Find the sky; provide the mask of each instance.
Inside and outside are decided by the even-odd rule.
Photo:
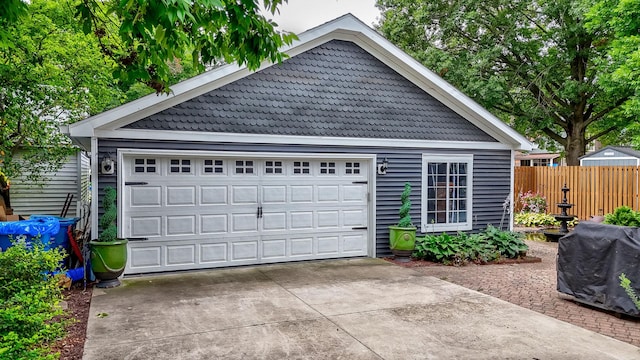
[[[288,3],[280,6],[280,14],[273,15],[273,20],[279,25],[279,29],[296,33],[300,33],[304,31],[334,19],[347,13],[351,13],[369,26],[377,22],[380,14],[378,9],[375,6],[375,0],[288,0]]]

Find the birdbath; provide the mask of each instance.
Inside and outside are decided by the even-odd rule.
[[[554,214],[553,216],[556,220],[560,221],[560,229],[550,229],[543,232],[547,238],[548,241],[557,242],[559,238],[565,235],[569,232],[567,223],[575,218],[575,215],[568,215],[567,210],[573,207],[573,204],[568,203],[567,194],[570,190],[565,183],[561,190],[563,193],[563,198],[561,202],[556,205],[561,209],[561,214]]]

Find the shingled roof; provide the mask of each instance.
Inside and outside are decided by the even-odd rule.
[[[531,150],[533,144],[479,105],[413,59],[356,18],[348,14],[299,35],[299,40],[282,50],[291,57],[281,64],[265,64],[255,72],[234,64],[215,69],[173,86],[171,95],[150,95],[69,126],[68,133],[76,139],[88,139],[92,137],[155,137],[175,140],[171,133],[178,131],[183,135],[193,134],[193,139],[203,139],[202,133],[221,133],[261,134],[281,136],[308,136],[421,140],[495,142],[514,149]],[[342,53],[344,58],[334,57],[335,65],[327,67],[326,56]],[[429,126],[416,121],[419,115],[430,114]],[[309,93],[312,87],[322,87],[323,92]],[[331,117],[318,110],[332,109]]]

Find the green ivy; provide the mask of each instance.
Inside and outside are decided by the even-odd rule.
[[[58,269],[64,255],[60,249],[45,250],[42,242],[35,240],[29,245],[22,241],[16,242],[4,252],[0,252],[0,321],[0,359],[57,359],[60,354],[51,354],[49,347],[52,343],[63,336],[66,322],[58,320],[63,311],[59,304],[62,299],[62,293],[56,277],[50,274]]]

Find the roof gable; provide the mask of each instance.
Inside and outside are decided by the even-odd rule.
[[[299,35],[299,40],[292,45],[282,50],[292,58],[318,46],[333,40],[341,40],[354,43],[380,61],[464,119],[468,121],[487,135],[510,148],[522,150],[531,150],[532,146],[530,142],[479,105],[413,59],[353,16],[348,14]],[[150,95],[87,119],[69,126],[68,131],[71,137],[80,138],[99,137],[104,133],[113,134],[113,130],[119,129],[234,82],[252,74],[247,68],[230,64],[172,86],[172,95]],[[275,65],[265,62],[260,71]]]
[[[276,65],[259,71],[248,76],[130,124],[125,128],[142,129],[307,136],[353,137],[427,140],[496,142],[494,139],[352,42],[333,40],[316,47]]]
[[[582,156],[580,159],[595,158],[608,158],[626,156],[638,158],[640,159],[640,152],[634,149],[629,147],[619,146],[606,146],[606,147],[588,154]]]

